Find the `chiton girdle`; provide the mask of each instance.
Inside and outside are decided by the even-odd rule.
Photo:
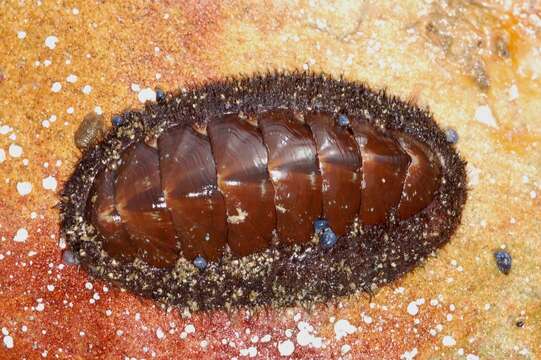
[[[309,304],[380,286],[404,274],[448,241],[458,225],[466,198],[465,164],[427,111],[380,91],[374,91],[362,84],[319,74],[297,73],[275,73],[215,81],[191,90],[183,90],[162,97],[160,103],[147,103],[143,111],[128,111],[114,118],[115,126],[101,142],[86,151],[64,188],[62,196],[62,234],[84,267],[97,276],[110,280],[137,293],[169,304],[204,310],[244,306]],[[124,220],[139,214],[127,205],[137,185],[138,164],[152,158],[148,172],[160,183],[181,181],[172,176],[164,178],[160,149],[179,141],[178,136],[187,136],[196,142],[204,139],[200,149],[208,145],[216,179],[207,190],[224,200],[227,234],[237,238],[237,244],[218,238],[205,245],[209,256],[196,253],[189,254],[176,234],[174,243],[156,245],[140,239],[114,248],[116,253],[106,251],[107,240],[98,230],[92,216],[96,201],[96,188],[112,187],[116,198],[125,199],[113,217],[123,225],[129,236],[138,231]],[[364,214],[357,209],[336,213],[334,218],[323,214],[333,201],[314,191],[316,201],[310,208],[301,206],[295,214],[308,213],[302,226],[291,222],[293,218],[276,219],[282,210],[276,194],[299,194],[299,181],[308,178],[317,183],[325,172],[321,147],[317,148],[317,131],[313,114],[323,114],[324,131],[343,132],[343,140],[358,148],[352,154],[359,154],[359,164],[350,166],[349,172],[362,177],[362,181],[332,191],[343,199],[360,197],[360,204],[374,202]],[[266,159],[257,172],[249,173],[275,195],[265,198],[268,210],[260,200],[258,222],[263,224],[265,241],[257,244],[255,235],[232,229],[259,208],[252,206],[249,213],[241,206],[230,206],[227,201],[234,198],[237,204],[250,201],[250,195],[236,190],[234,180],[248,189],[251,177],[235,179],[241,170],[235,168],[234,155],[252,161]],[[400,210],[395,197],[407,193],[406,180],[414,146],[425,158],[424,163],[433,166],[428,186],[438,186],[429,192],[430,201],[421,209]],[[400,181],[376,172],[378,163],[367,161],[363,170],[361,150],[363,142],[354,131],[373,132],[400,151],[394,172]],[[284,127],[299,135],[285,146],[296,142],[303,151],[299,160],[305,163],[309,153],[315,172],[287,183],[272,175],[274,170],[290,176],[286,168],[294,162],[276,156],[281,145],[280,132]],[[376,195],[352,191],[359,183],[362,188],[374,173],[383,184],[387,181],[395,200],[388,200],[386,193]],[[232,130],[252,141],[248,152],[235,154],[224,151],[230,144],[229,134]],[[146,255],[159,245],[168,257],[163,263]],[[336,229],[345,213],[358,214],[353,221],[348,217],[345,231]],[[156,202],[161,211],[171,211],[169,201]],[[298,234],[305,234],[309,226],[312,240],[298,241]],[[115,181],[103,182],[107,172],[117,173]],[[373,210],[379,202],[386,202],[384,214]],[[272,224],[259,218],[274,211]],[[187,228],[178,216],[175,231]],[[206,225],[210,219],[195,217]],[[207,168],[208,173],[212,178],[212,166]],[[249,240],[248,251],[243,244]]]

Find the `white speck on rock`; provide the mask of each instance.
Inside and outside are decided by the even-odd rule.
[[[334,325],[334,329],[336,338],[338,340],[348,335],[352,334],[356,332],[357,328],[351,324],[348,320],[344,319],[342,319],[337,321]]]
[[[294,352],[295,348],[294,343],[290,340],[286,340],[282,342],[279,342],[278,347],[279,352],[281,356],[289,356]]]
[[[6,157],[5,152],[4,150],[0,148],[0,163],[4,162]]]
[[[91,86],[87,84],[88,85],[86,85],[82,88],[82,92],[87,95],[91,93],[92,89],[92,87]]]
[[[55,48],[58,41],[58,38],[52,34],[45,39],[45,46],[49,48],[49,49],[53,49]]]
[[[133,83],[131,85],[131,90],[134,92],[140,92],[141,90],[141,89],[140,85]]]
[[[371,324],[373,321],[372,317],[363,313],[362,315],[361,313],[361,317],[364,323],[369,324]]]
[[[313,326],[306,322],[302,321],[297,324],[299,331],[296,337],[297,343],[301,346],[307,346],[309,345],[315,348],[320,348],[323,344],[323,339],[312,334],[314,330]]]
[[[25,31],[18,31],[17,33],[17,37],[22,40],[22,39],[26,38],[26,34],[27,35]]]
[[[443,337],[442,344],[447,347],[451,347],[456,345],[456,340],[451,336],[447,335]]]
[[[156,334],[157,338],[161,340],[165,338],[165,336],[164,332],[161,327],[158,327],[156,331]]]
[[[138,94],[138,98],[141,103],[145,103],[147,101],[156,101],[156,95],[155,91],[150,88],[143,88]]]
[[[40,303],[37,304],[35,308],[36,311],[41,312],[45,309],[45,304],[40,302]]]
[[[28,236],[28,232],[26,228],[21,228],[19,229],[18,229],[13,239],[16,242],[24,242],[27,240]]]
[[[77,82],[78,78],[76,75],[72,74],[71,74],[67,76],[66,81],[70,83],[74,83]]]
[[[351,346],[347,344],[343,344],[345,345],[342,345],[341,350],[341,354],[344,355],[348,353],[350,350],[351,352]]]
[[[57,187],[57,181],[54,177],[50,176],[48,176],[48,177],[42,180],[42,185],[44,189],[48,190],[55,191]]]
[[[478,356],[474,354],[469,354],[466,356],[466,360],[478,360],[480,359],[479,356]]]
[[[29,182],[18,182],[16,186],[18,192],[21,196],[25,196],[29,194],[32,190],[32,184]]]
[[[1,127],[0,125],[0,135],[5,135],[12,131],[13,130],[10,126],[6,125],[2,125]]]
[[[468,181],[468,186],[473,187],[478,185],[479,184],[480,174],[480,170],[476,167],[470,163],[466,164],[466,169]]]
[[[267,334],[262,337],[261,338],[261,342],[264,343],[268,342],[272,339],[271,338],[270,334]]]
[[[299,332],[297,335],[297,343],[301,346],[308,346],[309,343],[310,345],[312,335],[307,331],[299,331]]]
[[[195,333],[196,330],[194,325],[193,324],[189,324],[185,326],[184,330],[187,334],[194,333]]]
[[[414,348],[410,351],[406,351],[401,355],[400,359],[407,360],[412,360],[417,356],[418,352],[417,348]]]
[[[239,353],[240,353],[241,356],[246,356],[253,357],[257,356],[257,348],[253,346],[250,347],[245,349],[240,349]]]
[[[12,337],[8,335],[5,335],[3,339],[4,346],[9,349],[12,349],[14,346],[14,342]]]
[[[475,120],[483,124],[494,128],[498,128],[498,126],[492,112],[491,108],[487,105],[482,105],[477,107],[475,114]]]
[[[515,83],[508,89],[508,100],[511,101],[515,100],[519,97],[519,93],[518,88]]]
[[[11,157],[17,158],[21,156],[23,152],[23,151],[22,147],[16,144],[11,144],[8,149],[8,152]]]
[[[418,314],[419,310],[417,303],[418,302],[413,301],[408,304],[407,309],[408,314],[409,314],[412,316],[414,316]]]
[[[60,82],[54,82],[51,87],[51,91],[55,92],[56,93],[60,92],[62,88],[62,86]]]

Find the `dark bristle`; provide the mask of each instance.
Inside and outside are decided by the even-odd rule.
[[[112,118],[114,126],[104,140],[86,153],[65,185],[62,194],[62,235],[85,269],[99,277],[119,284],[136,293],[168,304],[199,310],[241,307],[307,305],[362,291],[373,290],[405,274],[448,241],[459,224],[466,197],[466,182],[465,163],[449,143],[446,135],[437,125],[428,111],[389,95],[384,90],[374,91],[364,84],[334,79],[328,75],[300,72],[284,73],[273,72],[215,81],[196,88],[160,95],[157,103],[146,106],[144,111],[131,111]],[[180,258],[173,269],[158,269],[139,261],[123,263],[112,259],[103,249],[99,237],[84,217],[92,181],[105,166],[115,166],[123,151],[132,144],[143,141],[151,134],[157,135],[172,126],[183,124],[204,124],[225,113],[258,112],[263,109],[283,107],[301,111],[307,109],[322,110],[346,118],[363,117],[372,125],[391,131],[400,131],[425,144],[438,155],[442,163],[442,184],[433,201],[428,207],[406,220],[364,227],[362,234],[353,232],[336,240],[330,247],[324,247],[316,242],[304,247],[271,247],[263,252],[235,259],[228,253],[217,263],[198,261],[198,269],[190,262]]]

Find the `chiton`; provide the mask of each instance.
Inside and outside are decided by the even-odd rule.
[[[360,291],[370,291],[406,273],[449,240],[458,225],[466,198],[465,164],[427,110],[358,83],[321,74],[298,73],[277,73],[222,80],[162,95],[157,103],[147,103],[143,111],[127,111],[113,118],[114,126],[102,141],[88,148],[62,191],[62,234],[82,265],[92,273],[142,295],[168,304],[203,310],[244,306],[309,304]]]

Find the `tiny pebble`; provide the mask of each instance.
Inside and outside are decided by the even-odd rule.
[[[121,116],[116,115],[112,117],[112,124],[115,126],[120,126],[123,122],[123,120]]]
[[[510,271],[512,266],[512,258],[510,254],[507,251],[503,250],[499,250],[494,253],[496,263],[497,265],[499,270],[503,273],[507,275]]]
[[[164,91],[158,88],[157,88],[155,92],[156,94],[156,101],[162,103],[160,102],[164,102],[166,98],[166,95]]]
[[[459,138],[458,134],[456,130],[452,128],[447,128],[445,131],[446,139],[448,143],[455,144],[457,143]]]
[[[326,229],[329,225],[327,220],[325,219],[319,218],[314,221],[314,231],[317,235],[318,234]]]
[[[63,253],[62,258],[63,256],[63,262],[69,265],[78,265],[79,263],[78,259],[77,258],[72,251],[68,250],[65,250]]]
[[[193,262],[194,266],[200,270],[204,270],[207,266],[208,265],[207,262],[204,257],[200,256],[197,256],[194,260]]]
[[[348,126],[350,123],[348,117],[346,115],[340,114],[338,118],[338,124],[341,126]]]
[[[337,241],[337,237],[335,233],[333,232],[331,228],[327,227],[321,236],[320,241],[321,246],[325,248],[329,248],[333,247],[336,243]]]

